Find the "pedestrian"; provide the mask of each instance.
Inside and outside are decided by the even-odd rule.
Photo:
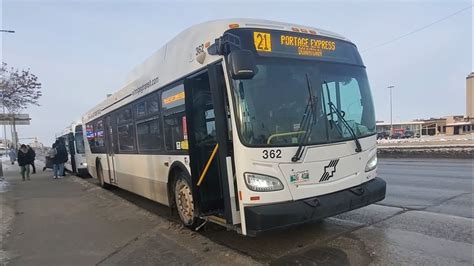
[[[11,146],[9,153],[10,160],[12,165],[13,165],[16,159],[17,155],[15,149],[12,147]]]
[[[45,167],[44,165],[43,170],[44,172],[47,168],[54,169],[53,165],[53,161],[55,156],[57,153],[56,148],[55,150],[56,143],[53,143],[51,148],[47,151],[47,153],[45,157],[46,162],[45,163]]]
[[[32,167],[32,174],[35,174],[36,172],[36,170],[34,162],[36,155],[36,154],[33,148],[32,148],[28,145],[27,144],[28,151],[30,154],[30,160],[31,158],[30,164]]]
[[[26,145],[22,144],[18,152],[18,163],[20,167],[21,170],[22,180],[25,181],[25,178],[29,180],[30,180],[30,170],[29,166],[31,162],[31,152],[30,154]]]
[[[64,174],[65,174],[64,169],[64,163],[67,162],[68,158],[68,154],[65,146],[63,138],[59,138],[56,142],[55,144],[56,154],[53,160],[53,164],[54,174],[53,178],[63,178]]]

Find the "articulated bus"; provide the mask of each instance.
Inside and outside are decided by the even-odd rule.
[[[213,21],[193,26],[178,35],[131,72],[125,86],[84,115],[86,152],[88,171],[105,187],[116,186],[176,209],[184,226],[197,230],[208,221],[217,223],[245,235],[254,236],[260,233],[313,221],[365,206],[385,198],[386,182],[377,177],[376,136],[374,107],[365,68],[355,45],[343,36],[325,30],[304,26],[261,20],[235,19]]]
[[[68,160],[65,164],[65,169],[70,172],[76,175],[84,176],[88,174],[86,159],[83,132],[82,122],[78,121],[73,123],[69,126],[64,129],[61,134],[59,134],[58,138],[60,137],[64,139],[67,151],[68,151]]]

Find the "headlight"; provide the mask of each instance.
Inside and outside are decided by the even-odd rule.
[[[374,156],[369,159],[367,163],[365,168],[365,172],[367,172],[371,171],[375,169],[377,165],[377,155],[375,154]]]
[[[245,173],[244,175],[246,184],[249,189],[253,191],[262,192],[273,191],[282,190],[283,188],[283,184],[277,178],[269,176],[258,174],[249,173]]]
[[[86,166],[87,166],[87,163],[81,163],[81,165]]]

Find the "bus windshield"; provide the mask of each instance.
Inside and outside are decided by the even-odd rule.
[[[258,72],[252,79],[244,80],[233,80],[233,96],[235,104],[238,129],[242,142],[248,146],[298,146],[302,134],[310,129],[302,127],[301,123],[307,111],[308,102],[310,98],[307,81],[310,80],[310,86],[317,101],[310,134],[306,141],[305,145],[328,143],[349,140],[353,138],[347,127],[342,122],[331,108],[331,104],[341,113],[358,138],[375,134],[375,117],[373,104],[365,69],[363,66],[332,62],[289,58],[256,56]]]

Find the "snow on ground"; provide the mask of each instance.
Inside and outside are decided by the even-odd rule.
[[[474,144],[474,135],[472,132],[471,134],[461,135],[455,135],[449,136],[445,135],[427,136],[421,136],[420,138],[398,139],[385,139],[377,140],[377,143],[381,146],[397,144],[404,145],[434,145],[439,144],[437,145],[448,144]]]
[[[5,179],[4,177],[0,177],[0,193],[6,192],[8,188],[8,183]]]

